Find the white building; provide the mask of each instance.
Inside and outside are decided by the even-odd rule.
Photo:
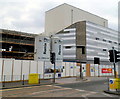
[[[107,20],[103,18],[93,14],[80,9],[73,6],[69,5],[65,3],[61,5],[54,8],[50,10],[46,11],[45,16],[45,33],[49,34],[53,34],[58,32],[69,26],[74,23],[81,21],[86,21],[84,20],[88,21],[101,25],[105,27],[109,26],[108,25],[108,21]]]

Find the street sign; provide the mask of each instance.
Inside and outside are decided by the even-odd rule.
[[[120,89],[120,78],[114,78],[116,79],[111,78],[110,80],[109,78],[109,87],[110,91],[116,91],[116,89]]]

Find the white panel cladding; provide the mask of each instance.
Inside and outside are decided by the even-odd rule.
[[[61,38],[62,38],[63,42],[63,57],[64,61],[66,59],[76,59],[76,28],[70,28],[62,30],[65,32],[63,32],[55,35],[57,36]]]
[[[108,51],[114,47],[116,49],[118,49],[118,39],[117,35],[118,37],[118,32],[102,26],[98,25],[95,24],[90,22],[86,22],[86,46],[87,60],[94,60],[94,57],[99,57],[101,61],[108,61],[109,57],[108,59],[109,54],[108,56]]]

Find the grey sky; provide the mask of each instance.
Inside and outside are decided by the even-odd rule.
[[[100,16],[107,19],[109,23],[109,27],[116,30],[118,29],[118,4],[119,0],[83,0],[0,0],[0,24],[0,28],[2,28],[14,30],[23,31],[31,33],[40,33],[44,32],[44,26],[45,18],[44,20],[45,15],[45,11],[46,11],[55,7],[61,4],[66,3],[67,3],[74,6],[84,10]]]

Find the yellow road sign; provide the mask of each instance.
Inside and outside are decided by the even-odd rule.
[[[117,78],[113,79],[113,78],[109,80],[109,86],[110,90],[113,90],[120,89],[120,78]]]

